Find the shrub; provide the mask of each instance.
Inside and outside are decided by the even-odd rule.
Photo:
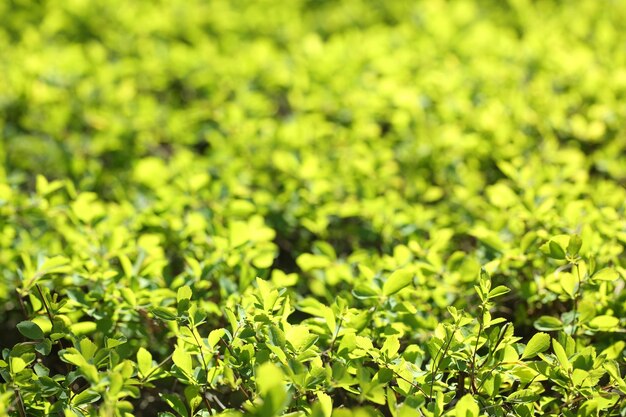
[[[315,416],[386,416],[625,415],[626,389],[624,378],[626,196],[625,65],[623,53],[626,6],[623,1],[435,1],[409,2],[368,0],[320,1],[95,1],[24,0],[0,2],[0,129],[0,330],[0,415],[19,416]]]

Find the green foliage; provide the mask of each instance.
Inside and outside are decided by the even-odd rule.
[[[0,416],[120,417],[291,416],[586,416],[626,414],[625,346],[626,140],[626,62],[625,1],[548,1],[277,1],[18,0],[0,2],[0,350]]]

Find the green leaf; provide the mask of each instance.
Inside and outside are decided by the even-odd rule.
[[[489,292],[488,297],[490,299],[494,298],[507,293],[511,290],[505,286],[501,285],[494,288]]]
[[[150,352],[142,347],[140,347],[137,352],[137,363],[138,369],[142,376],[146,377],[152,369],[152,356]]]
[[[184,300],[190,300],[192,296],[192,291],[190,287],[188,286],[182,286],[184,287],[180,287],[177,291],[177,303],[179,303]]]
[[[506,399],[513,402],[520,403],[531,403],[540,398],[537,392],[531,389],[521,389],[516,391],[509,395]]]
[[[600,315],[592,319],[588,324],[590,328],[606,330],[616,329],[619,325],[619,320],[617,317],[606,315]]]
[[[317,397],[321,406],[322,412],[323,410],[324,417],[331,417],[333,409],[331,397],[327,394],[322,392],[317,392]]]
[[[151,310],[151,311],[154,316],[166,321],[171,321],[176,320],[177,316],[171,309],[163,307],[156,307]]]
[[[88,363],[83,356],[79,353],[72,353],[64,352],[61,357],[64,361],[77,366],[79,367],[83,366],[88,365]],[[68,349],[68,351],[71,351],[76,352],[76,349]]]
[[[282,387],[284,375],[280,368],[270,362],[266,362],[257,368],[256,373],[256,384],[258,388],[259,393],[263,396],[267,395],[274,387]]]
[[[39,275],[69,272],[71,269],[69,263],[70,263],[69,259],[63,256],[56,256],[51,258],[47,258],[43,263],[39,269],[38,273]]]
[[[89,321],[80,322],[71,324],[70,329],[74,336],[83,336],[95,332],[97,329],[97,323]]]
[[[101,395],[95,391],[91,389],[87,389],[81,392],[74,397],[73,397],[71,402],[73,406],[78,406],[86,404],[90,404],[98,401],[101,397]]]
[[[27,364],[21,357],[11,357],[10,360],[11,369],[11,373],[16,374],[20,372],[26,368]]]
[[[213,348],[217,345],[222,338],[226,335],[226,329],[222,328],[218,329],[215,329],[210,332],[207,340],[209,345]]]
[[[194,412],[198,407],[202,403],[204,394],[200,386],[194,385],[190,385],[184,388],[184,392],[185,400],[186,398],[186,403],[190,410],[192,416],[196,414]]]
[[[550,345],[550,336],[545,333],[537,333],[531,338],[526,346],[522,355],[521,359],[531,358],[544,351],[548,349]]]
[[[553,349],[558,360],[562,368],[567,371],[567,370],[571,370],[572,366],[570,363],[566,353],[562,345],[555,339],[553,339],[552,342]]]
[[[270,281],[267,281],[257,277],[256,280],[257,286],[259,290],[263,306],[266,311],[269,311],[273,309],[279,296],[278,292]]]
[[[582,240],[579,235],[572,235],[570,238],[567,249],[567,252],[572,256],[577,256],[582,245]]]
[[[537,330],[544,331],[555,331],[563,329],[563,325],[562,321],[558,318],[550,316],[542,316],[534,322],[534,326]]]
[[[177,395],[173,394],[169,394],[161,393],[160,395],[165,401],[179,416],[184,417],[189,417],[188,411],[183,402]]]
[[[19,323],[18,322],[17,327],[18,331],[24,336],[30,339],[35,340],[39,340],[44,338],[45,336],[43,331],[38,325],[31,321],[23,321]]]
[[[560,280],[561,287],[566,294],[572,299],[576,297],[577,290],[578,286],[578,280],[572,273],[564,272],[558,275],[559,282]]]
[[[601,281],[613,281],[620,277],[619,276],[618,272],[611,268],[605,268],[596,272],[592,275],[592,279],[594,280]]]
[[[136,306],[137,302],[135,294],[130,288],[125,287],[120,289],[120,294],[121,292],[122,297],[128,304],[132,306]]]
[[[549,240],[549,256],[555,259],[562,260],[566,258],[566,253],[564,249],[555,241],[551,240],[550,242]]]
[[[35,350],[41,354],[42,355],[46,356],[50,354],[52,347],[52,343],[50,339],[44,339],[36,345],[35,346]]]
[[[121,345],[125,343],[126,343],[127,339],[123,336],[117,338],[113,338],[105,337],[105,346],[110,349]]]
[[[389,359],[393,359],[396,355],[400,347],[400,343],[398,337],[396,336],[389,336],[385,341],[381,349],[381,352],[386,352],[387,356]]]
[[[480,412],[479,407],[475,400],[471,394],[465,394],[457,403],[454,409],[455,415],[457,417],[478,417]]]
[[[93,365],[87,362],[87,360],[79,353],[73,353],[78,351],[75,349],[71,348],[62,353],[61,358],[66,362],[76,365],[83,375],[91,382],[96,382],[99,380],[99,376],[97,368]]]
[[[174,364],[184,372],[187,376],[191,376],[193,373],[192,363],[192,359],[191,354],[179,346],[177,346],[174,351],[172,358]]]
[[[87,361],[93,358],[98,349],[97,345],[87,338],[84,338],[79,341],[79,346],[81,354]]]
[[[405,269],[401,269],[393,272],[387,279],[383,285],[383,295],[388,296],[392,295],[396,293],[411,284],[413,280],[414,274],[410,271]]]

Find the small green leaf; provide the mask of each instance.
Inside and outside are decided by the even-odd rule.
[[[564,370],[569,370],[573,367],[570,363],[566,353],[562,345],[555,339],[553,339],[552,342],[553,349],[556,356],[561,366]]]
[[[88,363],[83,356],[79,353],[70,353],[64,352],[61,357],[65,362],[75,365],[79,367],[88,365]],[[78,352],[76,350],[76,349],[71,348],[73,349],[68,349],[68,351]]]
[[[105,346],[110,349],[126,343],[127,339],[123,336],[117,338],[113,338],[105,337]]]
[[[279,293],[271,282],[257,277],[256,280],[264,310],[269,311],[273,309],[279,297]]]
[[[333,408],[332,405],[332,401],[331,397],[327,394],[322,392],[318,392],[317,395],[319,401],[321,406],[321,408],[324,414],[324,417],[331,417]]]
[[[138,369],[143,377],[147,376],[152,369],[152,356],[150,352],[142,347],[140,347],[137,352],[137,361]]]
[[[407,286],[412,283],[414,274],[412,272],[405,269],[401,269],[393,272],[387,279],[383,285],[383,295],[388,296],[393,295]]]
[[[479,407],[476,401],[471,394],[465,394],[457,403],[454,409],[456,417],[478,417],[480,412]]]
[[[385,341],[381,349],[381,352],[385,352],[386,353],[388,358],[390,359],[394,358],[399,350],[400,346],[400,344],[399,340],[397,336],[389,336]]]
[[[570,238],[567,249],[567,252],[572,256],[577,256],[582,245],[582,240],[579,235],[572,235]]]
[[[491,278],[489,274],[485,268],[484,267],[480,269],[479,278],[479,282],[484,294],[485,292],[487,295],[491,288]]]
[[[531,389],[519,389],[511,394],[507,397],[507,401],[514,401],[517,403],[531,403],[540,398],[537,392]]]
[[[550,345],[550,336],[546,333],[537,333],[531,338],[526,346],[522,355],[521,359],[531,358],[544,351],[548,349]]]
[[[190,377],[193,372],[192,365],[192,361],[191,354],[179,346],[175,348],[172,358],[174,364]]]
[[[535,321],[534,326],[537,330],[544,331],[555,331],[560,330],[564,327],[562,321],[558,318],[550,316],[542,316],[537,320]]]
[[[617,317],[606,315],[601,315],[592,319],[587,325],[591,328],[606,330],[617,328],[619,325],[619,320]]]
[[[97,323],[88,321],[80,322],[71,324],[70,329],[74,336],[83,336],[92,333],[97,330]]]
[[[47,356],[51,351],[52,347],[52,343],[50,339],[44,339],[36,345],[35,348],[36,351],[45,356]]]
[[[565,251],[556,241],[552,240],[549,243],[549,256],[555,259],[561,260],[565,259],[566,255]]]
[[[19,323],[18,322],[17,327],[18,331],[24,336],[30,339],[35,340],[39,340],[44,338],[45,336],[43,331],[38,325],[31,321],[23,321]]]
[[[190,300],[192,296],[192,291],[190,287],[188,286],[183,286],[178,289],[177,294],[177,302],[179,303],[184,300]]]
[[[218,344],[221,338],[225,335],[226,335],[226,329],[222,328],[218,329],[215,329],[210,332],[207,340],[208,340],[209,345],[213,348]]]
[[[39,275],[59,273],[69,272],[71,269],[69,264],[70,262],[68,258],[61,256],[57,256],[50,258],[46,259],[40,267],[38,271]]]
[[[162,392],[161,396],[165,401],[179,416],[184,417],[189,417],[188,411],[183,402],[177,395],[173,394],[163,394]]]
[[[283,379],[284,375],[280,368],[270,362],[266,362],[257,368],[256,373],[256,382],[258,389],[259,393],[263,396],[267,395],[267,393],[275,387],[283,385]]]
[[[132,306],[136,306],[137,302],[135,294],[130,288],[126,287],[120,289],[120,294],[121,292],[122,297],[128,304]]]
[[[562,288],[564,292],[572,298],[572,299],[576,297],[577,289],[579,284],[578,279],[572,274],[568,272],[562,272],[558,277]]]
[[[100,394],[91,389],[87,389],[73,397],[71,402],[74,406],[78,406],[86,404],[90,404],[96,402],[101,398]]]
[[[89,360],[93,358],[98,349],[97,345],[87,338],[84,338],[80,340],[79,345],[81,355],[88,361]]]
[[[12,374],[16,374],[20,372],[24,369],[26,368],[27,364],[21,357],[12,357],[10,358],[11,370]]]
[[[494,298],[507,293],[511,290],[505,286],[501,285],[496,287],[489,292],[488,297],[489,299]]]
[[[172,321],[176,319],[177,315],[171,311],[173,310],[163,307],[156,307],[151,310],[151,311],[155,316],[163,320],[170,321]]]
[[[604,268],[594,273],[592,277],[593,280],[602,281],[613,281],[619,278],[619,274],[614,269],[610,268]]]

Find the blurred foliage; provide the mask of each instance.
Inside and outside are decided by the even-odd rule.
[[[624,376],[626,199],[626,29],[626,1],[557,1],[211,0],[89,0],[6,0],[0,3],[0,208],[0,416],[255,415],[334,416],[625,415]]]

